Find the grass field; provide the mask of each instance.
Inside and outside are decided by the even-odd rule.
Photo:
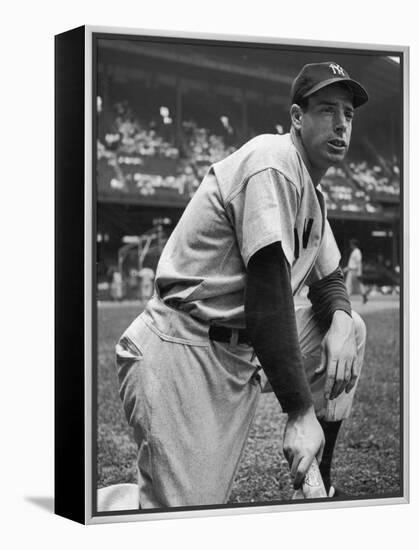
[[[399,335],[399,311],[395,304],[378,303],[364,309],[363,317],[367,325],[368,335],[364,367],[352,415],[343,425],[338,440],[333,469],[333,482],[352,496],[368,497],[394,495],[400,492]],[[114,367],[114,346],[118,337],[138,313],[138,305],[132,304],[99,306],[98,319],[98,488],[117,483],[136,482],[135,460],[136,456],[136,447],[124,417],[118,394],[116,374]],[[292,492],[287,465],[280,452],[285,416],[281,414],[275,397],[271,394],[263,394],[244,454],[233,485],[230,502],[259,502],[290,498]]]

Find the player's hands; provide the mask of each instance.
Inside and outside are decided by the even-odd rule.
[[[289,414],[284,436],[284,445],[283,443],[284,454],[290,465],[293,484],[296,490],[300,487],[307,472],[315,457],[319,463],[322,456],[325,441],[323,431],[316,417],[313,406],[301,413]]]
[[[315,371],[317,375],[327,370],[326,381],[324,391],[326,399],[332,400],[339,396],[343,391],[349,392],[354,386],[359,375],[359,366],[357,356],[357,348],[355,332],[355,324],[352,318],[343,311],[339,310],[334,312],[332,323],[321,344],[321,358],[320,367]]]

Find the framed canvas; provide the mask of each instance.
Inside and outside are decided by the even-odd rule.
[[[407,47],[180,33],[84,26],[55,36],[56,233],[55,512],[60,515],[87,524],[210,515],[407,503],[409,498],[408,443],[408,223],[408,91],[409,51]],[[270,286],[272,309],[267,306],[263,284],[252,291],[254,267],[263,250],[269,252],[255,281],[268,281],[279,249],[280,284]],[[299,442],[293,431],[310,409],[312,423]],[[253,312],[261,310],[261,332],[254,328]],[[269,362],[271,348],[282,350],[273,366]],[[316,455],[309,470],[304,461]]]

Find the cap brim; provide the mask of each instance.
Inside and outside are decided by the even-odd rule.
[[[317,84],[302,96],[307,97],[318,91],[323,88],[333,84],[341,83],[345,83],[351,90],[353,94],[353,106],[356,108],[367,102],[369,98],[368,94],[361,84],[356,81],[349,78],[337,78],[336,77],[323,81]]]

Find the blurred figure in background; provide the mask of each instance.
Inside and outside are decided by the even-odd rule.
[[[117,270],[115,270],[112,275],[111,285],[110,288],[111,296],[114,301],[121,301],[123,298],[123,281],[122,274]]]
[[[344,269],[346,276],[346,287],[349,296],[361,294],[364,305],[368,299],[368,294],[365,287],[362,282],[362,254],[359,248],[359,240],[352,238],[349,242],[351,251],[347,265]]]
[[[147,267],[143,267],[138,273],[140,281],[140,298],[143,302],[147,302],[152,296],[154,291],[154,277],[155,275],[153,269]]]

